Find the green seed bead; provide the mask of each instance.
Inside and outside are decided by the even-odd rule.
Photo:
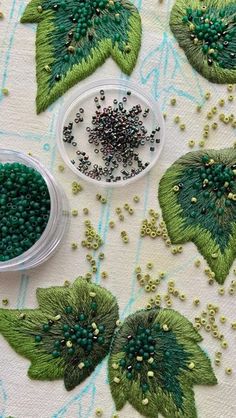
[[[42,341],[42,336],[40,335],[36,335],[35,338],[35,342],[38,343]]]
[[[58,358],[60,356],[60,352],[56,350],[55,349],[52,353],[52,355],[54,358]]]
[[[59,340],[56,340],[54,343],[54,347],[56,348],[60,348],[61,344]]]
[[[43,331],[48,332],[50,328],[51,327],[47,324],[44,324],[43,327]]]
[[[96,310],[97,308],[97,303],[96,302],[92,302],[91,304],[91,308],[92,310]]]
[[[67,314],[71,314],[73,312],[73,308],[71,306],[67,306],[66,308],[65,306],[65,313]]]

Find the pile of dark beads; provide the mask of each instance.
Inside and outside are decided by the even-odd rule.
[[[104,180],[107,182],[115,182],[128,179],[137,175],[147,168],[150,163],[149,161],[143,162],[139,155],[138,149],[148,144],[151,152],[155,151],[156,144],[160,144],[160,139],[156,138],[156,134],[161,130],[158,126],[149,134],[144,124],[144,120],[149,117],[149,107],[143,110],[140,104],[135,105],[130,110],[124,108],[131,93],[129,90],[122,100],[113,99],[113,106],[103,107],[102,109],[101,103],[105,101],[105,94],[104,90],[100,90],[100,98],[95,97],[94,101],[96,108],[95,114],[92,117],[91,126],[85,127],[88,134],[88,142],[94,146],[94,152],[101,155],[104,165],[92,164],[89,157],[85,152],[78,150],[76,152],[79,162],[76,162],[77,158],[70,161],[77,167],[77,169],[87,176],[99,181]],[[63,141],[73,146],[77,147],[77,143],[73,135],[73,125],[82,123],[84,120],[83,115],[85,110],[81,108],[76,115],[75,120],[63,128]]]
[[[8,162],[4,164],[0,162],[0,262],[8,261],[22,254],[34,245],[37,240],[39,240],[48,223],[51,204],[49,192],[45,181],[41,174],[33,168],[17,162]]]

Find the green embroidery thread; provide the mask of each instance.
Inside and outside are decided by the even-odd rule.
[[[236,5],[234,1],[230,0],[207,0],[202,5],[199,1],[193,0],[177,0],[171,12],[170,21],[170,26],[173,33],[184,50],[187,57],[191,65],[203,76],[213,82],[222,84],[227,83],[236,83]]]
[[[115,336],[112,344],[108,367],[111,392],[116,405],[117,410],[121,410],[127,401],[143,415],[152,418],[157,418],[159,413],[166,418],[197,418],[192,385],[197,384],[214,385],[217,381],[208,358],[198,345],[202,338],[187,319],[172,309],[154,309],[137,312],[129,316]]]
[[[113,294],[97,285],[89,283],[84,278],[78,278],[71,287],[53,287],[46,289],[37,289],[36,293],[39,306],[39,309],[10,310],[6,309],[0,309],[0,331],[15,351],[31,361],[31,365],[28,371],[29,378],[43,380],[64,379],[66,389],[70,390],[87,378],[108,353],[118,318],[118,306]]]
[[[187,153],[175,162],[166,172],[160,181],[159,190],[159,200],[163,215],[172,243],[177,244],[193,241],[208,263],[211,269],[215,274],[215,278],[219,284],[224,283],[230,268],[236,256],[236,168],[236,150],[232,148],[227,149],[200,151]]]
[[[104,0],[88,0],[84,3],[73,0],[58,0],[55,5],[55,0],[31,0],[27,7],[21,19],[21,23],[37,23],[36,58],[38,91],[36,101],[38,114],[43,111],[71,87],[91,74],[111,56],[126,74],[130,74],[134,68],[136,63],[141,44],[141,19],[137,9],[127,0],[118,0],[114,1]]]

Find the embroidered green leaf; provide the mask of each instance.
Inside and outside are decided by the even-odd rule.
[[[207,261],[218,282],[222,284],[226,278],[236,254],[236,157],[236,149],[224,149],[219,151],[213,150],[190,152],[183,156],[168,169],[161,180],[159,187],[159,199],[163,214],[171,241],[175,244],[193,241]]]
[[[197,71],[205,77],[213,82],[220,83],[236,83],[236,77],[236,3],[232,0],[207,0],[203,3],[197,4],[195,0],[177,0],[172,10],[170,20],[170,26],[181,47],[183,48],[190,63]]]
[[[154,309],[146,311],[139,311],[127,318],[114,338],[109,361],[109,379],[111,391],[118,411],[124,406],[127,401],[137,409],[143,415],[152,418],[158,418],[158,413],[167,418],[197,418],[192,385],[197,384],[212,385],[217,383],[209,360],[206,355],[197,344],[203,339],[195,330],[192,324],[184,317],[173,310],[167,309]]]
[[[28,373],[32,379],[49,380],[64,378],[66,390],[71,390],[89,376],[96,366],[108,353],[118,317],[118,307],[115,299],[111,293],[97,285],[88,283],[85,279],[81,278],[76,280],[71,287],[53,287],[46,289],[37,289],[37,298],[39,305],[39,309],[14,310],[0,309],[0,331],[15,351],[29,359],[31,363]]]
[[[21,20],[23,22],[38,22],[36,45],[37,83],[38,83],[37,106],[38,113],[44,110],[53,102],[77,82],[85,78],[93,72],[110,56],[112,57],[125,73],[130,74],[136,63],[141,43],[141,20],[137,9],[127,0],[88,0],[84,1],[72,0],[32,0],[26,8]]]

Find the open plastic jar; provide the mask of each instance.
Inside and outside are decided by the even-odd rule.
[[[42,176],[47,186],[50,198],[50,215],[46,227],[41,236],[29,249],[18,256],[7,261],[0,262],[0,272],[23,270],[34,268],[46,261],[51,257],[58,247],[67,228],[69,217],[69,208],[67,199],[64,192],[47,169],[36,159],[16,151],[1,149],[0,152],[0,163],[19,163],[34,169]]]
[[[115,188],[130,184],[141,178],[152,169],[160,157],[165,141],[165,126],[161,110],[158,103],[151,98],[144,90],[133,84],[124,80],[106,79],[89,83],[78,87],[61,108],[57,124],[57,145],[63,159],[70,169],[79,177],[97,186]],[[129,143],[135,157],[132,161],[118,164],[129,149],[119,151],[111,138],[103,148],[98,149],[104,141],[104,135],[99,135],[94,142],[96,147],[90,142],[91,132],[94,127],[94,118],[99,120],[102,111],[102,119],[109,109],[114,110],[112,118],[116,122],[124,110],[127,118],[140,127],[137,136],[145,129],[145,145],[137,148],[131,140],[134,136],[131,132],[121,139],[121,143],[125,144]],[[95,165],[99,169],[104,167],[104,171],[112,169],[116,180],[111,180],[105,177],[93,176],[91,169],[95,171]],[[130,116],[138,105],[141,110],[139,116]],[[114,125],[112,133],[106,137],[120,135]],[[80,165],[90,167],[87,173],[81,170]],[[144,166],[135,172],[131,173],[132,169],[139,167],[139,163]],[[127,130],[138,129],[129,122],[129,126]],[[119,116],[116,112],[121,104],[123,100]],[[70,130],[71,136],[67,141],[66,137]],[[101,128],[105,135],[109,130]],[[122,172],[128,170],[128,175]],[[157,132],[153,133],[158,126]],[[103,156],[108,154],[108,158]],[[119,152],[118,157],[115,155]]]

